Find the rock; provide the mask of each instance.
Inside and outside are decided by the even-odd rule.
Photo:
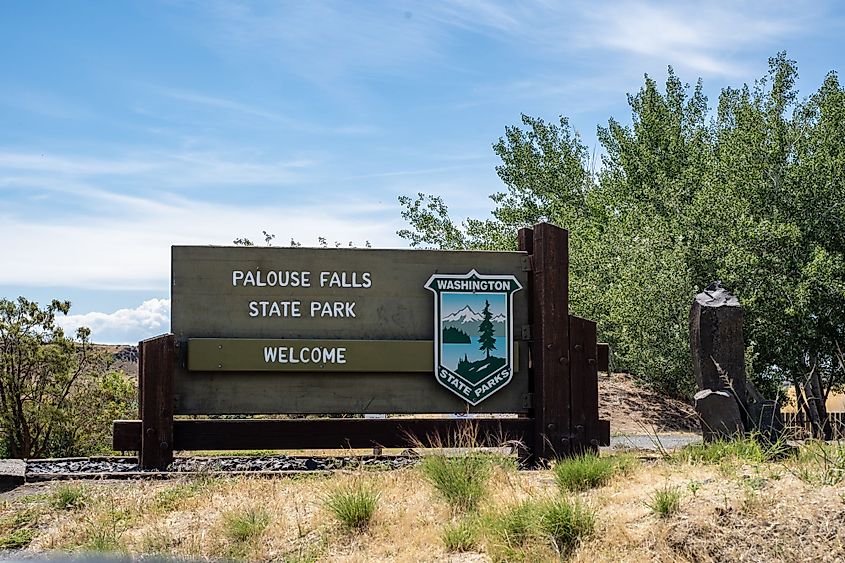
[[[746,399],[745,349],[743,333],[744,312],[737,298],[729,292],[717,281],[696,296],[690,311],[690,343],[695,376],[700,390],[731,390],[745,410]]]
[[[0,492],[9,491],[25,483],[26,462],[18,459],[5,459],[0,461]]]
[[[785,429],[780,410],[780,406],[775,400],[762,400],[749,403],[749,407],[748,417],[752,430],[758,433],[761,438],[770,443],[776,442],[782,438],[784,433]]]
[[[732,439],[744,435],[744,426],[738,402],[730,392],[723,390],[717,391],[706,389],[694,394],[695,408],[701,424],[703,438],[705,442]]]

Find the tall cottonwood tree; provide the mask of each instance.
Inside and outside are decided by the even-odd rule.
[[[454,224],[442,199],[422,194],[416,199],[399,198],[410,227],[399,232],[414,245],[447,248],[514,249],[517,229],[541,221],[552,221],[570,230],[571,305],[574,312],[597,320],[601,337],[612,344],[617,368],[629,370],[653,385],[676,395],[690,394],[694,386],[688,342],[688,314],[693,295],[717,278],[738,295],[746,309],[749,376],[769,395],[776,394],[784,381],[799,382],[820,405],[833,386],[845,378],[837,350],[845,347],[845,94],[835,73],[829,74],[821,88],[806,100],[798,100],[797,65],[782,53],[770,59],[768,75],[746,87],[722,90],[715,112],[710,108],[700,80],[694,87],[683,84],[670,67],[663,91],[648,75],[638,93],[629,96],[631,126],[612,119],[597,132],[605,153],[598,171],[565,117],[555,124],[523,115],[521,127],[506,127],[505,136],[492,146],[503,163],[496,168],[506,190],[491,196],[496,205],[491,218]]]

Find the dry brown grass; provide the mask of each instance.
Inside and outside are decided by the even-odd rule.
[[[299,478],[236,478],[199,481],[86,483],[86,506],[71,511],[51,508],[49,491],[32,497],[17,497],[0,505],[0,522],[11,522],[15,513],[34,509],[38,515],[28,552],[112,550],[134,554],[160,554],[199,559],[235,558],[265,561],[489,561],[498,554],[491,535],[481,534],[477,551],[448,554],[442,540],[445,526],[467,516],[456,515],[415,468],[388,472],[361,472]],[[595,512],[596,531],[570,555],[576,561],[832,561],[845,559],[845,484],[818,487],[799,480],[784,462],[733,465],[691,464],[679,461],[653,460],[638,464],[601,487],[574,495]],[[491,521],[522,501],[561,498],[551,471],[521,472],[495,466],[488,492],[478,509],[478,519]],[[372,524],[363,531],[344,530],[322,504],[327,492],[354,480],[364,480],[381,494]],[[245,513],[256,508],[269,514],[270,525],[247,541],[239,542],[226,533],[226,515]],[[654,492],[668,486],[678,488],[682,494],[679,511],[661,520],[646,505]],[[506,557],[538,561],[558,558],[553,545],[534,542]]]

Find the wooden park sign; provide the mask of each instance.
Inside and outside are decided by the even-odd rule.
[[[114,422],[114,449],[139,451],[142,468],[164,468],[170,463],[174,450],[307,449],[409,446],[411,440],[451,434],[467,421],[450,418],[418,418],[406,415],[461,413],[510,414],[472,419],[481,443],[494,444],[503,437],[521,442],[533,462],[595,449],[609,441],[609,425],[598,418],[597,369],[607,369],[607,347],[597,345],[595,323],[568,315],[568,232],[547,223],[519,232],[519,252],[173,246],[172,250],[171,333],[139,343],[139,420]],[[358,415],[377,413],[403,416],[385,418],[249,419],[186,419],[175,415]]]

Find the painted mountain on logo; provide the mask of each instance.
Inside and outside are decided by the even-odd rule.
[[[483,314],[477,313],[468,305],[461,309],[445,316],[441,320],[441,326],[444,331],[448,329],[453,328],[472,335],[477,335],[479,330],[479,326],[483,319]],[[503,335],[505,327],[504,324],[506,317],[502,314],[498,314],[491,318],[496,335]]]

